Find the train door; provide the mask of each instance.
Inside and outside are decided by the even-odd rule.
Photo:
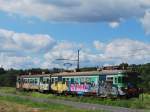
[[[43,80],[44,77],[40,77],[39,87],[39,91],[42,92],[44,92],[44,80],[43,82],[44,78]]]
[[[106,75],[99,75],[98,87],[98,91],[97,94],[100,95],[104,93],[104,85],[106,81]]]
[[[21,89],[22,87],[22,81],[21,83],[22,79],[23,78],[17,77],[17,81],[16,86],[17,89]]]

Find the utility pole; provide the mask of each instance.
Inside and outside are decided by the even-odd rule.
[[[77,66],[76,71],[79,71],[80,67],[80,49],[78,49],[77,54],[77,59],[73,60],[75,59],[71,60],[73,59],[65,59],[63,58],[57,59],[55,60],[60,60],[58,61],[62,60],[75,61],[77,62]],[[65,62],[65,64],[66,64],[66,63]],[[68,64],[68,63],[67,62],[67,64]]]
[[[80,67],[79,62],[80,64],[80,58],[79,60],[80,56],[80,50],[78,48],[78,53],[77,66],[77,70],[78,72]]]

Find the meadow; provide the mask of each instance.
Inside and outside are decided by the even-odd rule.
[[[138,109],[145,109],[150,110],[150,94],[146,94],[140,95],[140,97],[139,98],[125,99],[105,99],[93,97],[85,97],[79,96],[81,97],[74,96],[76,97],[68,96],[59,96],[52,94],[46,94],[35,92],[24,92],[16,91],[16,89],[14,88],[3,87],[3,89],[1,86],[0,91],[0,92],[5,93],[9,93],[18,95],[29,96],[38,98],[55,99],[59,99],[72,101],[81,102],[91,103],[98,104],[114,106],[124,107]]]
[[[0,94],[0,112],[103,112],[105,111],[97,110],[91,110],[77,109],[70,106],[68,106],[60,104],[59,105],[57,104],[52,104],[54,103],[49,104],[45,102],[46,103],[40,102],[36,102],[29,99],[25,99],[15,96],[1,96]],[[0,88],[0,92],[3,93],[7,93],[21,95],[27,95],[27,96],[30,94],[23,92],[16,93],[14,88]]]

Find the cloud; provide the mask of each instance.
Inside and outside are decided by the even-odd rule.
[[[103,50],[105,46],[105,44],[97,40],[93,42],[94,47],[98,50]]]
[[[118,27],[120,23],[118,22],[110,22],[109,25],[111,28],[117,28]]]
[[[52,0],[20,0],[22,1],[14,0],[1,0],[0,3],[0,10],[3,11],[13,14],[18,14],[20,15],[39,18],[43,20],[56,21],[76,22],[98,22],[102,21],[106,22],[119,21],[122,19],[126,19],[134,17],[140,17],[144,15],[146,9],[147,10],[150,6],[150,5],[149,1],[145,0],[96,0],[85,0],[87,1],[81,0],[58,0],[60,1]]]
[[[102,54],[101,55],[99,59],[102,60],[110,62],[112,61],[114,63],[118,63],[116,64],[123,62],[123,61],[127,62],[131,64],[132,63],[140,63],[147,62],[149,60],[150,56],[150,43],[146,43],[135,40],[127,39],[128,38],[124,39],[117,39],[111,42],[106,44],[105,42],[105,48],[103,50],[104,53]]]
[[[49,50],[47,49],[51,47],[49,46],[52,46],[55,41],[53,38],[48,35],[38,34],[32,35],[25,33],[17,33],[12,31],[1,29],[0,30],[0,38],[1,44],[0,42],[1,51],[12,52],[16,51],[25,52],[36,52]]]
[[[68,64],[68,62],[73,64],[72,68],[73,67],[76,65],[73,65],[77,62],[75,61],[69,61],[72,60],[77,60],[77,50],[81,48],[82,46],[82,44],[78,43],[80,44],[76,43],[67,41],[58,41],[49,52],[48,52],[44,55],[45,63],[43,63],[42,67],[52,66],[53,67],[64,67],[64,65],[63,64],[67,62]],[[67,60],[56,60],[58,59],[69,59]]]
[[[25,33],[18,33],[16,32],[3,29],[0,29],[0,48],[0,65],[2,65],[6,68],[24,68],[34,66],[32,67],[37,66],[35,62],[39,60],[40,60],[40,54],[44,53],[49,51],[55,42],[55,40],[51,37],[49,35],[37,34],[33,35]],[[38,57],[38,59],[35,58]]]
[[[110,64],[111,65],[118,64],[123,62],[127,62],[131,64],[133,63],[135,64],[149,62],[150,56],[150,43],[142,42],[141,41],[128,39],[129,38],[116,39],[110,42],[102,42],[98,40],[93,41],[93,43],[94,49],[91,44],[86,45],[86,44],[67,41],[56,40],[50,36],[45,34],[33,34],[33,35],[25,33],[20,33],[3,29],[0,29],[0,48],[1,46],[0,53],[0,65],[2,65],[6,68],[33,68],[37,67],[46,68],[61,67],[65,68],[64,63],[69,63],[67,62],[74,64],[70,67],[75,69],[77,61],[71,61],[72,60],[77,60],[77,50],[80,49],[80,63],[81,67],[86,66],[93,66]],[[70,59],[70,61],[69,60],[60,61],[56,60],[61,58],[62,59]]]
[[[141,20],[141,22],[144,28],[147,35],[149,35],[150,33],[150,20],[149,22],[150,18],[150,9],[148,12],[147,10],[144,16]]]
[[[83,22],[104,22],[108,23],[110,27],[115,28],[119,26],[120,23],[121,25],[122,20],[126,20],[134,18],[135,19],[140,20],[142,17],[142,24],[147,34],[149,34],[150,30],[149,29],[149,24],[148,20],[149,18],[149,14],[148,10],[150,10],[150,1],[148,0],[58,0],[60,1],[54,0],[5,0],[0,0],[0,11],[2,11],[8,13],[8,15],[17,15],[29,18],[35,17],[45,21],[54,22]]]

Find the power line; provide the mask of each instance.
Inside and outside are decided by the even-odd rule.
[[[66,61],[64,60],[69,61],[76,61],[77,63],[77,70],[79,70],[80,66],[80,49],[78,49],[77,54],[77,59],[71,59],[59,58],[55,60],[62,61]]]

